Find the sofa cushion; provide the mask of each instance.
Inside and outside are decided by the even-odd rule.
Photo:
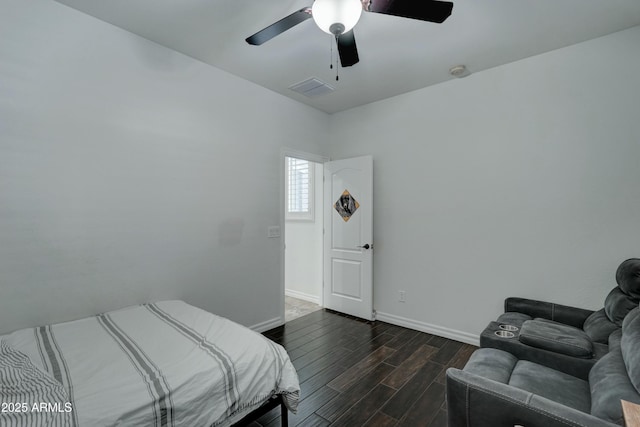
[[[622,424],[622,409],[620,403],[620,399],[640,403],[640,396],[630,381],[622,358],[622,354],[620,348],[614,347],[611,351],[595,364],[589,374],[589,382],[591,393],[591,414],[599,418],[619,424]]]
[[[640,259],[636,258],[632,258],[621,263],[616,272],[616,281],[623,292],[639,300],[640,300]]]
[[[640,317],[640,306],[636,306],[629,314],[623,322],[622,327],[622,334],[623,336],[628,333],[632,333],[637,330],[637,318]]]
[[[495,381],[502,383],[507,384],[518,359],[510,353],[501,350],[490,348],[482,348],[477,350],[473,353],[464,367],[464,371]]]
[[[619,329],[620,327],[609,320],[609,319],[605,313],[605,309],[603,308],[589,316],[584,323],[583,329],[593,342],[596,342],[606,344],[609,336],[612,332]]]
[[[621,351],[629,378],[637,391],[640,392],[640,309],[636,308],[628,315],[623,324],[621,344]]]
[[[536,318],[538,319],[525,321],[522,326],[519,336],[519,340],[524,344],[558,353],[564,354],[575,357],[586,358],[593,358],[593,346],[589,337],[585,332],[580,329],[574,327],[549,320]]]
[[[605,312],[608,318],[614,323],[619,326],[621,326],[624,319],[631,310],[638,306],[639,300],[624,293],[621,288],[615,287],[606,297],[604,305]]]
[[[519,360],[514,368],[508,383],[510,385],[584,412],[589,413],[591,403],[589,383],[583,380],[553,369],[527,361]]]
[[[610,334],[608,341],[608,346],[610,351],[614,349],[616,349],[620,350],[621,341],[622,337],[622,329],[620,328]]]

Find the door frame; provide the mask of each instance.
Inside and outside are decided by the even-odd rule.
[[[281,232],[280,241],[280,253],[281,257],[280,270],[280,311],[282,324],[285,323],[285,257],[285,244],[286,240],[285,231],[286,220],[285,203],[285,189],[287,176],[285,176],[286,162],[286,157],[292,157],[317,163],[323,164],[331,160],[329,157],[290,148],[282,147],[280,154],[280,210],[280,228]],[[320,291],[320,306],[323,306],[323,288]],[[324,213],[322,219],[324,229]],[[324,281],[324,271],[322,271],[323,279]]]

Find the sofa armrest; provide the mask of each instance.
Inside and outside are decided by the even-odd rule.
[[[595,427],[613,427],[617,425],[591,415],[517,388],[450,367],[446,373],[446,390],[448,427],[466,427],[471,425],[475,427],[519,426],[528,427],[565,427],[569,426],[580,427],[586,426]]]
[[[547,302],[515,297],[505,298],[505,312],[517,312],[529,315],[533,318],[542,318],[573,326],[578,328],[582,328],[585,321],[595,311],[568,306]]]

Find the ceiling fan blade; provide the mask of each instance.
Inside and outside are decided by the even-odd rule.
[[[246,42],[252,45],[260,45],[268,41],[278,35],[286,31],[304,21],[312,17],[310,7],[306,7],[293,13],[247,38]]]
[[[445,1],[429,0],[363,0],[363,9],[366,11],[426,21],[438,23],[443,23],[452,13],[453,3]]]
[[[338,50],[341,63],[342,67],[349,67],[359,62],[359,57],[356,44],[354,35],[353,30],[348,32],[340,35],[336,37]]]

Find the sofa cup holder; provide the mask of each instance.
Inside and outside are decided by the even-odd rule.
[[[505,330],[499,330],[494,332],[496,336],[497,336],[501,338],[511,338],[515,337],[515,334],[513,332]]]
[[[516,326],[507,324],[501,324],[498,326],[500,330],[506,331],[515,332],[519,330],[520,329]]]

